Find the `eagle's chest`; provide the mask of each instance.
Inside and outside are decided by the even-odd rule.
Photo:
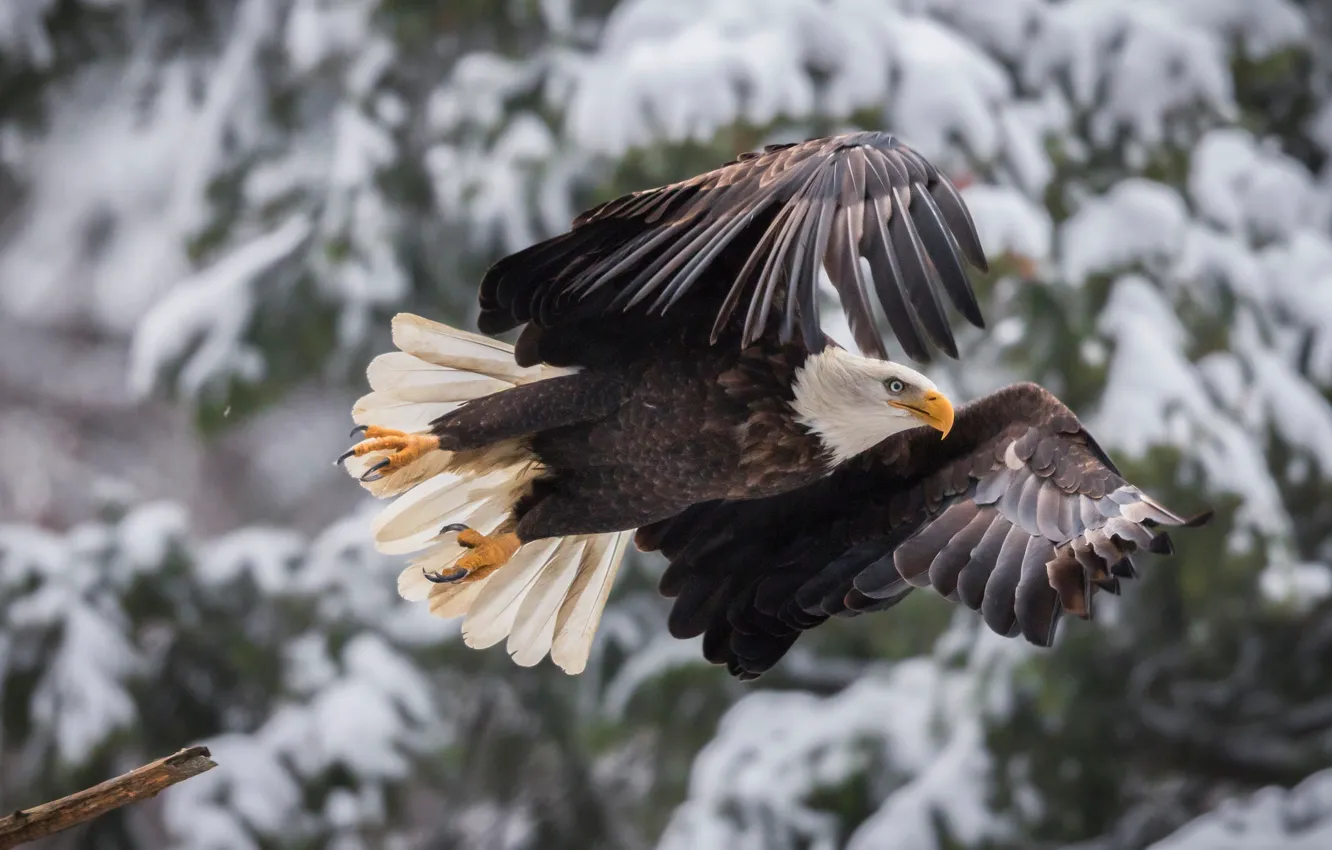
[[[827,474],[826,452],[820,440],[799,422],[791,403],[793,365],[781,351],[750,351],[715,361],[659,363],[646,371],[617,417],[617,426],[631,436],[640,466],[649,467],[657,486],[688,487],[695,498],[756,498],[774,495],[809,483]]]

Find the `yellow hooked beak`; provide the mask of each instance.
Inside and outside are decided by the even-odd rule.
[[[909,402],[905,401],[889,400],[890,405],[907,411],[925,423],[941,432],[941,439],[950,432],[954,421],[954,409],[949,400],[938,391],[930,390],[921,395],[918,401]]]

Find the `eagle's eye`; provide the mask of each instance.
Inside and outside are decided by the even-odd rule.
[[[887,387],[890,392],[894,394],[899,394],[905,390],[905,383],[898,379],[892,379],[887,382]]]

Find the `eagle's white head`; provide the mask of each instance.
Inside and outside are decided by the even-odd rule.
[[[833,463],[840,464],[895,434],[923,424],[936,428],[945,436],[953,425],[954,413],[951,403],[924,375],[901,364],[860,356],[830,345],[820,353],[809,356],[795,376],[793,406],[798,420],[818,436],[830,453]]]

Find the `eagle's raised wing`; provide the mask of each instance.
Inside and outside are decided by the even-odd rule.
[[[969,322],[983,327],[983,319],[963,263],[985,270],[987,263],[968,210],[954,185],[922,156],[887,133],[866,132],[769,147],[692,179],[614,199],[578,216],[570,231],[498,261],[481,283],[479,328],[496,334],[529,322],[541,329],[640,306],[650,314],[668,310],[683,299],[709,304],[713,342],[730,326],[738,330],[744,345],[774,330],[784,342],[794,338],[797,324],[809,350],[822,349],[816,295],[818,266],[823,265],[838,292],[858,347],[868,354],[887,357],[871,311],[869,289],[872,285],[891,328],[909,357],[929,361],[928,341],[954,358],[959,354],[939,291],[940,287]],[[868,280],[859,258],[868,260]]]
[[[779,660],[802,632],[830,618],[889,608],[917,587],[928,587],[979,612],[992,631],[1048,646],[1062,611],[1090,619],[1096,589],[1118,594],[1119,580],[1136,575],[1130,556],[1137,551],[1171,552],[1170,538],[1156,527],[1201,524],[1210,513],[1186,521],[1126,482],[1071,412],[1041,387],[1023,383],[963,406],[946,441],[926,429],[911,430],[875,448],[819,483],[779,496],[751,502],[707,502],[638,532],[639,547],[661,550],[671,562],[662,580],[662,592],[675,599],[669,627],[675,637],[703,636],[704,655],[744,679],[759,675]]]

